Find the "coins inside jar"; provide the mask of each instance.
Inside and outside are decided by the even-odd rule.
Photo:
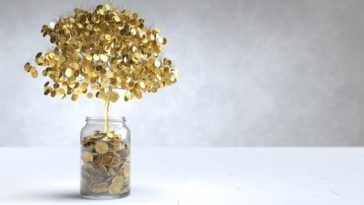
[[[129,191],[129,177],[130,169],[129,156],[130,152],[128,143],[120,135],[111,130],[106,133],[99,131],[95,131],[90,135],[83,138],[81,142],[82,147],[81,156],[82,161],[81,180],[81,190],[82,194],[86,195],[88,194],[93,195],[97,194],[102,195],[121,195]]]

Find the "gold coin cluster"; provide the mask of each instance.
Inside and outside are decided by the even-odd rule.
[[[105,100],[117,101],[119,97],[118,90],[124,90],[124,100],[127,101],[133,98],[141,98],[143,92],[156,92],[158,89],[175,83],[178,77],[178,72],[174,70],[170,59],[166,58],[161,55],[163,45],[167,44],[167,38],[160,36],[160,30],[156,28],[151,28],[144,25],[144,20],[135,13],[117,8],[107,4],[97,6],[94,10],[75,9],[72,16],[59,18],[59,20],[43,26],[41,31],[44,37],[48,36],[54,47],[51,51],[36,53],[35,60],[36,64],[44,67],[41,74],[51,79],[44,84],[44,94],[52,97],[60,96],[63,100],[68,94],[74,102],[80,95],[84,94],[89,98],[95,97]],[[34,77],[38,76],[37,69],[29,63],[25,63],[24,69]]]
[[[130,169],[130,152],[129,145],[122,137],[111,130],[106,133],[99,131],[94,131],[92,135],[87,136],[81,141],[82,146],[81,153],[82,162],[81,177],[81,193],[84,195],[93,195],[97,194],[102,195],[120,195],[129,192],[130,175],[129,177]]]

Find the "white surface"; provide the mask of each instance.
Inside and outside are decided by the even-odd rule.
[[[132,153],[132,162],[131,195],[127,198],[103,201],[92,201],[79,198],[78,194],[79,184],[79,150],[75,148],[0,148],[0,204],[74,204],[177,204],[181,205],[200,204],[250,204],[303,204],[307,205],[317,204],[321,205],[326,204],[362,204],[364,200],[364,148],[358,148],[133,148]]]

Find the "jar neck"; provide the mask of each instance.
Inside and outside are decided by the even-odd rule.
[[[103,117],[86,117],[86,123],[102,123],[102,125],[105,121],[105,118]],[[114,118],[112,117],[108,119],[109,123],[112,124],[124,124],[126,121],[125,117],[120,117]]]

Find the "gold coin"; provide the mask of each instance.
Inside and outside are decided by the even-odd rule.
[[[93,170],[92,165],[88,163],[84,163],[82,166],[82,170],[84,175],[88,177],[90,177],[92,174]]]
[[[56,94],[63,95],[65,94],[65,90],[62,88],[57,88],[56,92],[58,93]]]
[[[157,68],[159,68],[161,64],[159,60],[155,60],[154,62],[154,66]]]
[[[167,39],[165,38],[163,38],[162,43],[163,45],[167,44]]]
[[[121,186],[117,184],[113,184],[113,182],[108,188],[108,193],[112,195],[115,195],[121,193]]]
[[[93,29],[93,25],[92,24],[88,24],[86,27],[86,29],[92,31]]]
[[[125,177],[129,177],[130,171],[130,167],[129,163],[125,163],[123,166],[123,174]]]
[[[97,183],[93,185],[91,189],[92,192],[95,193],[99,193],[108,192],[109,187],[107,183]]]
[[[113,16],[113,20],[116,22],[120,22],[120,17],[118,16]]]
[[[31,70],[31,75],[34,79],[35,78],[39,75],[38,74],[37,70],[33,70],[32,72]]]
[[[98,155],[96,155],[94,159],[92,164],[96,165],[94,166],[100,166],[98,165],[102,164],[103,159],[102,156]]]
[[[65,71],[65,76],[68,77],[72,77],[73,73],[73,72],[71,68],[67,68]]]
[[[110,95],[110,99],[112,102],[116,102],[119,98],[119,94],[116,92],[111,92]]]
[[[96,142],[96,143],[94,147],[97,153],[102,154],[104,154],[108,152],[108,147],[107,143],[100,141]]]
[[[78,69],[79,67],[78,63],[73,62],[69,64],[69,67],[73,69]]]
[[[105,54],[101,54],[100,57],[101,60],[105,62],[107,62],[108,58]]]
[[[87,96],[88,98],[92,98],[93,97],[93,93],[89,92],[88,91]]]
[[[91,141],[92,143],[92,140],[90,136],[87,136],[82,139],[82,144],[84,147],[88,146]]]
[[[99,59],[99,56],[96,54],[93,55],[93,60],[96,61],[100,60]]]
[[[171,65],[171,61],[168,59],[164,58],[163,63],[165,65]]]
[[[108,175],[112,177],[116,176],[116,172],[115,171],[111,166],[108,170]]]
[[[92,61],[93,57],[91,55],[87,54],[85,57],[86,60],[91,61]]]
[[[105,34],[104,38],[109,41],[111,40],[111,35],[107,34]],[[100,57],[101,57],[101,56],[100,55]]]
[[[132,61],[135,63],[138,63],[140,61],[141,57],[140,53],[134,53],[132,57]]]
[[[94,138],[97,139],[101,137],[105,136],[105,133],[99,130],[94,130],[93,135]]]
[[[37,59],[41,57],[42,56],[42,52],[39,52],[37,53],[35,58]]]
[[[128,149],[122,149],[120,152],[120,157],[123,159],[127,159],[129,157],[129,153]]]
[[[82,157],[83,161],[88,162],[92,162],[93,161],[93,157],[91,153],[87,151],[83,151],[85,152],[82,152]]]
[[[122,185],[124,182],[124,177],[122,176],[117,176],[113,178],[112,183],[113,184],[117,185],[122,186]]]
[[[31,67],[30,63],[26,63],[24,66],[24,70],[27,72],[30,72]]]
[[[103,177],[106,177],[108,174],[107,168],[104,166],[102,165],[97,166],[94,170],[95,172],[95,173]]]
[[[44,92],[44,95],[48,95],[51,91],[50,88],[46,88]]]
[[[109,154],[107,154],[103,156],[103,165],[108,166],[110,166],[113,162],[113,156]]]
[[[76,101],[78,99],[78,95],[77,94],[73,94],[71,97],[72,102],[73,101]]]

